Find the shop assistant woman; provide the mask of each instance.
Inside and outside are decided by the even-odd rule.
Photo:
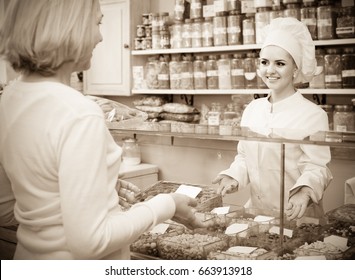
[[[276,18],[265,29],[265,39],[260,52],[259,67],[259,75],[270,90],[267,97],[254,100],[245,108],[240,125],[264,136],[294,139],[300,140],[319,131],[329,130],[327,114],[315,104],[303,97],[299,91],[295,88],[295,84],[308,82],[314,77],[316,69],[315,46],[306,25],[294,18]],[[218,191],[223,194],[231,192],[250,186],[250,198],[245,206],[262,209],[280,210],[280,144],[251,141],[239,141],[235,159],[228,169],[223,171],[214,179],[213,183],[219,183]],[[308,216],[322,217],[323,213],[322,208],[322,196],[332,177],[327,165],[331,158],[329,147],[299,144],[286,144],[285,157],[285,204],[286,214],[289,219],[301,218],[306,212]]]
[[[5,18],[0,30],[0,53],[21,76],[5,88],[0,104],[0,162],[11,184],[12,195],[8,191],[3,191],[2,205],[13,205],[15,217],[19,224],[17,232],[18,243],[15,254],[16,259],[130,259],[129,245],[143,233],[159,223],[171,218],[191,227],[203,226],[193,213],[192,208],[196,202],[187,196],[175,194],[161,194],[145,202],[136,204],[126,212],[121,209],[116,188],[121,159],[122,149],[117,146],[105,124],[103,113],[99,106],[69,86],[71,73],[88,69],[93,49],[102,39],[99,26],[103,17],[98,0],[11,0],[7,9]],[[9,223],[11,218],[6,210],[7,217],[0,219]]]

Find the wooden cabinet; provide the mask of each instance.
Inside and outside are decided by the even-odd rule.
[[[100,0],[102,14],[104,15],[101,26],[101,32],[103,37],[103,41],[97,45],[93,52],[90,69],[84,72],[84,93],[92,95],[121,95],[126,96],[131,94],[131,52],[135,35],[135,28],[140,22],[143,13],[149,11],[150,5],[150,1],[131,0]]]

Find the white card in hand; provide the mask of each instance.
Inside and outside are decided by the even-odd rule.
[[[269,229],[269,233],[280,234],[280,227],[276,226],[274,226]],[[284,228],[284,232],[283,233],[284,235],[290,237],[288,238],[292,238],[293,232],[293,230],[287,229]]]
[[[176,191],[176,193],[178,193],[186,195],[192,198],[196,198],[198,195],[202,190],[202,188],[198,187],[191,186],[185,185],[180,185]]]

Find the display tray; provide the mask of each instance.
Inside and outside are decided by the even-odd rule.
[[[201,212],[207,212],[217,207],[221,207],[223,204],[221,195],[216,193],[215,189],[209,186],[192,184],[188,184],[179,182],[164,181],[160,181],[147,188],[142,194],[142,200],[146,200],[158,194],[163,193],[173,193],[182,185],[186,185],[195,187],[199,187],[203,190],[196,196],[197,206],[195,207],[196,211]]]

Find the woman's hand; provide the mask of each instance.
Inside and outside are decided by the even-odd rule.
[[[290,198],[287,206],[286,207],[285,212],[289,220],[292,220],[296,218],[301,218],[304,214],[309,204],[312,200],[316,202],[314,195],[314,194],[311,188],[307,186],[301,186],[299,190],[293,195]]]
[[[119,199],[119,204],[126,209],[131,207],[131,206],[139,201],[141,197],[141,192],[140,188],[133,184],[129,182],[124,180],[118,179],[116,186],[116,189],[118,193]]]
[[[206,227],[204,223],[195,216],[195,212],[193,206],[194,208],[197,204],[197,203],[196,199],[191,198],[188,196],[182,194],[174,193],[169,194],[172,196],[175,202],[176,208],[174,217],[171,219],[174,221],[180,223],[184,225],[190,229],[201,228]]]
[[[217,193],[222,195],[223,196],[228,193],[232,193],[237,191],[239,183],[236,180],[229,176],[228,175],[220,174],[211,182],[214,184],[219,184],[219,186],[217,190]]]

